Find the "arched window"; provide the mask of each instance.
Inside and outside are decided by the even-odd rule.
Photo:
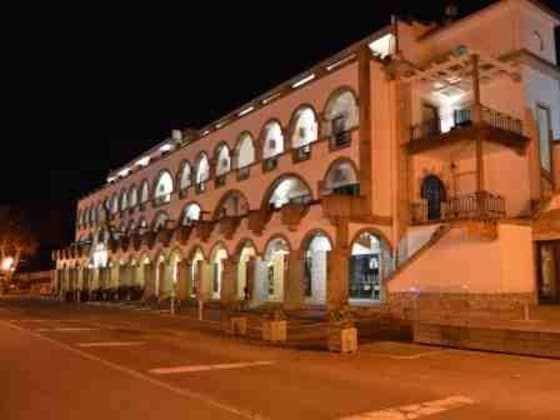
[[[129,208],[134,208],[138,203],[138,193],[137,189],[135,185],[134,185],[130,187],[128,195],[128,202]]]
[[[209,179],[210,173],[210,168],[208,158],[204,152],[200,154],[200,155],[197,161],[196,168],[196,176],[195,176],[197,191],[200,192],[204,191],[205,187],[205,182]]]
[[[119,212],[118,211],[119,206],[117,193],[114,193],[111,199],[110,203],[111,209],[110,207],[111,214],[115,214]]]
[[[154,195],[154,204],[158,205],[170,202],[171,200],[171,195],[173,191],[173,179],[170,173],[165,170],[160,173],[155,184]]]
[[[216,164],[216,175],[217,177],[227,174],[231,169],[231,163],[230,152],[227,144],[223,143],[217,147],[215,154]]]
[[[362,232],[355,240],[352,245],[350,260],[350,267],[349,292],[350,298],[359,299],[366,299],[376,301],[382,300],[383,296],[383,281],[391,270],[391,255],[388,247],[376,234],[368,232]]]
[[[95,214],[95,221],[98,225],[99,224],[104,220],[106,215],[104,208],[104,205],[101,201],[97,206]]]
[[[187,226],[191,225],[195,221],[200,220],[201,213],[201,209],[199,205],[195,203],[189,203],[184,209],[182,213],[181,222],[181,226]]]
[[[147,231],[148,227],[147,221],[143,218],[142,218],[138,221],[137,228],[139,234],[143,234]]]
[[[191,185],[192,175],[191,170],[191,166],[189,162],[185,161],[182,165],[181,170],[180,168],[179,183],[179,189],[182,191],[186,190]]]
[[[304,295],[307,301],[314,304],[323,304],[326,302],[327,276],[327,263],[328,253],[332,248],[329,238],[324,234],[319,232],[310,237],[304,245],[305,252],[304,267]]]
[[[302,148],[317,140],[318,136],[318,124],[314,110],[310,107],[304,107],[297,111],[293,118],[291,129],[291,144],[294,149]]]
[[[127,193],[125,189],[123,189],[120,194],[120,209],[121,211],[125,211],[128,207],[128,197]]]
[[[168,215],[164,212],[160,212],[155,216],[154,221],[152,227],[154,232],[157,232],[162,229],[167,228],[167,223],[169,219]]]
[[[282,153],[284,150],[284,138],[280,124],[276,121],[272,121],[267,123],[264,129],[263,134],[262,142],[263,150],[263,159],[267,159]]]
[[[145,180],[144,180],[141,185],[140,196],[140,203],[142,204],[146,203],[149,199],[149,189],[148,182]]]
[[[242,169],[252,164],[255,160],[255,149],[253,139],[249,133],[245,132],[246,133],[242,133],[238,141],[236,150],[237,162],[237,168]]]
[[[242,216],[247,214],[249,208],[247,199],[244,195],[237,191],[231,191],[224,196],[219,202],[214,212],[214,219],[218,219],[222,217],[229,216]]]
[[[347,160],[340,160],[333,164],[329,169],[325,177],[324,186],[322,193],[324,195],[334,194],[345,195],[359,195],[360,191],[358,178],[353,165],[351,161]]]
[[[269,206],[275,209],[279,209],[288,203],[299,203],[303,204],[308,202],[312,199],[312,194],[307,185],[297,176],[287,176],[278,180],[273,184],[273,188],[268,198],[267,203]]]
[[[349,143],[351,138],[350,131],[359,125],[359,114],[356,99],[352,91],[348,90],[341,90],[334,95],[327,104],[324,113],[325,117],[324,132],[325,136],[331,136],[333,146],[342,146]]]

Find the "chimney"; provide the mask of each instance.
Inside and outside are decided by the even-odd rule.
[[[458,10],[457,6],[454,1],[447,1],[445,7],[444,15],[445,13],[444,21],[444,25],[448,25],[452,23],[456,20],[458,14]]]

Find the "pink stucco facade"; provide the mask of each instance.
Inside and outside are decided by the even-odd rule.
[[[58,290],[110,290],[137,285],[160,300],[173,292],[183,299],[201,296],[226,303],[244,296],[256,306],[273,300],[294,309],[306,304],[382,304],[392,295],[414,291],[526,296],[531,301],[539,294],[539,267],[532,224],[542,206],[559,193],[560,147],[551,140],[560,138],[560,74],[556,66],[553,33],[558,17],[531,0],[504,0],[445,27],[398,21],[199,130],[182,130],[108,175],[108,184],[78,200],[75,244],[55,253]],[[146,182],[149,192],[143,201],[141,191]],[[189,176],[183,171],[186,161],[192,168]]]

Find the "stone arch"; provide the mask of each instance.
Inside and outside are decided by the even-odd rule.
[[[354,236],[349,248],[349,274],[349,295],[351,299],[364,299],[372,301],[382,301],[385,297],[385,288],[384,281],[390,273],[392,269],[392,265],[391,244],[379,230],[372,228],[361,228]]]
[[[290,121],[287,138],[289,139],[289,146],[294,149],[306,146],[318,140],[320,131],[320,122],[315,108],[310,103],[304,103],[297,107],[292,114]]]
[[[250,165],[255,162],[256,158],[256,150],[257,150],[254,139],[252,135],[249,131],[245,130],[238,136],[237,142],[234,150],[235,162],[235,166],[237,169],[244,168]]]
[[[183,160],[180,165],[177,174],[177,178],[176,182],[180,191],[183,191],[190,187],[192,183],[193,174],[192,170],[192,166],[188,160]]]
[[[227,191],[225,194],[223,194],[215,208],[213,214],[213,220],[215,220],[225,216],[242,216],[248,214],[249,208],[249,203],[247,198],[243,192],[237,189]]]
[[[259,138],[258,146],[261,151],[262,158],[266,159],[283,153],[286,148],[285,143],[285,133],[280,120],[274,118],[267,121],[262,128]]]
[[[268,187],[263,197],[261,204],[261,208],[268,208],[273,207],[277,209],[281,207],[285,204],[291,201],[298,200],[305,203],[313,200],[313,190],[308,182],[301,176],[295,173],[285,173],[276,178]],[[287,180],[291,181],[289,185],[283,184]],[[282,191],[277,190],[282,185]],[[277,193],[277,197],[273,196]]]
[[[187,226],[191,225],[193,221],[201,220],[202,216],[202,208],[198,202],[193,201],[188,203],[183,207],[180,217],[179,222],[181,226]]]
[[[359,126],[359,112],[357,95],[354,89],[348,86],[341,86],[332,92],[326,102],[323,111],[324,123],[322,132],[324,136],[340,136],[349,131]]]
[[[153,188],[153,198],[156,205],[160,204],[169,203],[171,200],[171,196],[174,190],[174,185],[173,176],[171,172],[167,169],[162,169],[158,174],[154,181]]]
[[[231,162],[231,154],[229,146],[226,141],[222,141],[216,146],[214,151],[215,167],[215,172],[216,176],[221,176],[226,174],[230,172],[232,167]]]
[[[348,195],[359,195],[360,193],[359,173],[356,165],[353,160],[345,157],[340,157],[333,161],[329,166],[321,183],[321,195],[337,194]]]

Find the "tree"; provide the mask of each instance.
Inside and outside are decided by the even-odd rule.
[[[24,221],[19,211],[12,207],[8,206],[0,206],[0,274],[4,282],[9,282],[17,269],[23,257],[33,255],[37,250],[38,244],[28,225]]]

